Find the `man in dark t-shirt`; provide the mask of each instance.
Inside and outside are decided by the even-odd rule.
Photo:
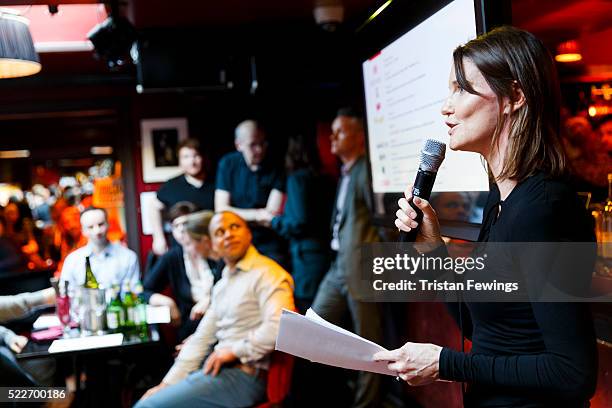
[[[177,150],[179,166],[183,174],[168,180],[161,187],[157,193],[157,198],[154,202],[154,206],[151,210],[151,222],[153,230],[153,252],[157,255],[161,255],[167,251],[168,247],[163,226],[163,212],[178,202],[183,201],[192,202],[199,210],[214,210],[214,185],[206,180],[199,140],[193,139],[186,139],[180,143]]]
[[[282,208],[284,191],[284,175],[282,171],[265,160],[267,144],[265,134],[256,122],[251,120],[246,120],[238,125],[235,132],[235,144],[237,151],[225,155],[218,164],[215,195],[215,211],[230,211],[234,212],[249,222],[253,236],[253,244],[263,254],[277,261],[282,265],[286,263],[286,242],[270,228],[263,226],[268,211],[274,214],[279,214]]]
[[[200,187],[196,187],[188,182],[184,175],[180,175],[171,179],[164,183],[157,193],[157,198],[164,206],[164,208],[170,208],[179,201],[187,201],[195,204],[198,209],[203,209],[212,210],[214,207],[214,183],[203,182]]]

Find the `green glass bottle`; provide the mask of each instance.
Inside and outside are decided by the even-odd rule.
[[[134,303],[134,322],[136,331],[139,337],[142,339],[146,338],[148,335],[146,315],[146,302],[143,295],[143,285],[139,282],[133,287]]]
[[[107,326],[110,332],[117,332],[121,331],[125,324],[125,320],[124,309],[120,297],[120,289],[118,284],[113,284],[110,290],[111,292],[111,300],[107,306],[106,312]]]
[[[91,268],[91,266],[89,257],[88,255],[85,259],[85,279],[84,286],[85,288],[94,289],[98,289],[99,285]]]
[[[135,326],[134,313],[134,299],[128,282],[124,282],[122,286],[122,303],[125,315],[124,332],[128,334],[132,333]]]

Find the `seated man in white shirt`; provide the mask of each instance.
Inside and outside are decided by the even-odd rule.
[[[118,243],[111,243],[106,236],[109,228],[106,211],[102,208],[88,207],[81,213],[80,218],[82,233],[88,240],[88,244],[74,251],[67,256],[62,267],[61,276],[62,282],[67,280],[72,288],[83,285],[85,281],[85,273],[86,257],[89,257],[92,271],[99,285],[106,288],[111,287],[113,283],[122,284],[129,281],[131,288],[137,283],[140,277],[138,258],[135,252]]]
[[[184,344],[173,365],[160,384],[150,389],[137,404],[135,408],[191,406],[206,407],[239,407],[252,406],[265,398],[267,370],[269,362],[269,355],[274,349],[282,308],[294,309],[292,277],[274,261],[258,253],[251,243],[251,232],[243,219],[231,212],[220,212],[212,218],[209,228],[214,248],[226,263],[220,281],[214,286],[211,304],[195,332]]]

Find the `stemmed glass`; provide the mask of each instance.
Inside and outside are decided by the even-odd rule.
[[[70,298],[66,293],[56,297],[56,311],[63,328],[63,337],[65,338],[69,337],[71,319],[70,306]]]

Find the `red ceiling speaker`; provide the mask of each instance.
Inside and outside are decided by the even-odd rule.
[[[582,56],[580,50],[579,44],[577,40],[570,40],[565,42],[560,43],[557,47],[557,51],[555,59],[558,62],[568,63],[580,61],[582,60]]]

